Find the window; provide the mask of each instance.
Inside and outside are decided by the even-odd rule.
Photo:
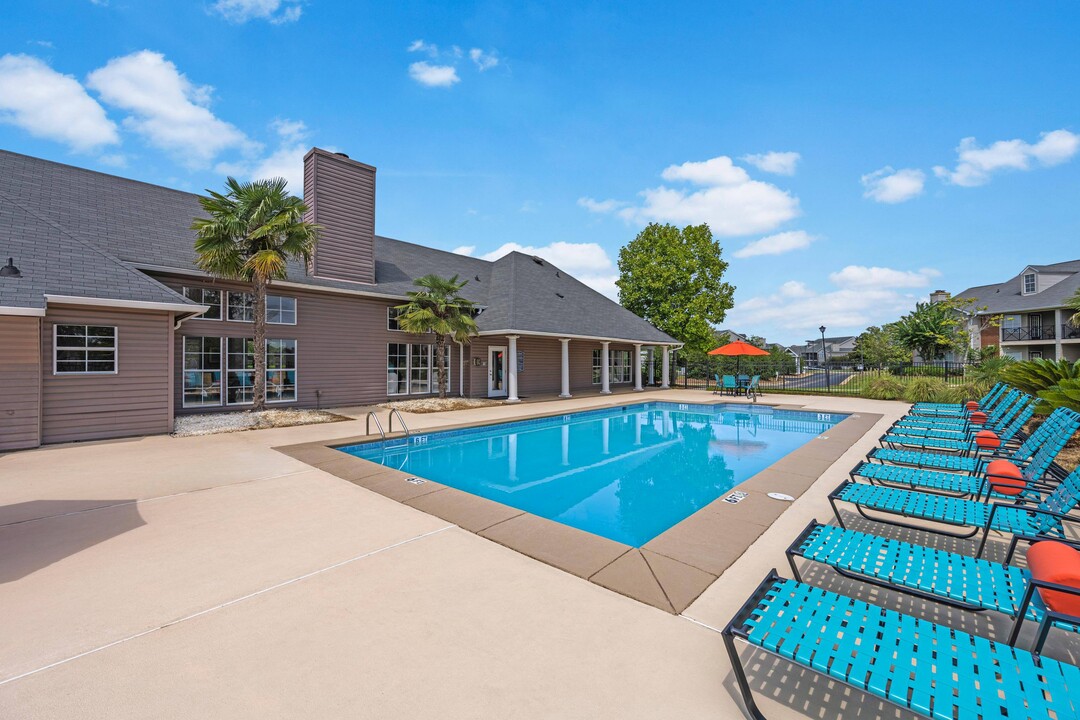
[[[408,394],[408,373],[409,345],[401,343],[389,343],[387,357],[387,395],[401,395]]]
[[[54,374],[105,374],[117,372],[117,328],[110,326],[67,325],[55,325],[54,330]]]
[[[266,396],[267,402],[284,402],[295,401],[297,397],[296,368],[297,368],[296,341],[289,339],[266,339]]]
[[[631,382],[633,378],[632,371],[631,352],[627,350],[609,350],[609,383],[624,383]],[[595,349],[593,353],[593,384],[602,384],[602,349]]]
[[[295,325],[297,316],[296,309],[296,298],[270,295],[267,297],[266,318],[268,323],[273,324],[278,324]]]
[[[232,291],[228,292],[228,300],[227,317],[229,321],[252,322],[254,318],[253,309],[253,297],[250,293]]]
[[[1029,351],[1029,359],[1032,360],[1043,359],[1043,351]]]
[[[398,319],[402,311],[395,307],[389,307],[387,310],[387,329],[393,331],[400,331]]]
[[[183,349],[183,407],[216,406],[221,405],[222,398],[221,347],[221,337],[185,337]]]
[[[431,345],[413,344],[411,348],[410,369],[410,394],[425,394],[431,392]]]
[[[387,347],[387,395],[428,394],[434,391],[435,384],[434,345],[415,343],[389,343]],[[451,390],[451,349],[448,345],[445,349],[445,363],[447,383],[447,390]]]
[[[221,320],[222,316],[221,299],[221,291],[216,289],[183,287],[183,295],[187,298],[197,303],[209,306],[209,309],[199,318],[210,320]]]
[[[243,404],[249,404],[253,403],[254,375],[254,340],[250,338],[227,338],[227,345],[226,400],[228,405]]]
[[[1028,273],[1023,276],[1023,294],[1032,294],[1036,292],[1036,275],[1033,273]]]

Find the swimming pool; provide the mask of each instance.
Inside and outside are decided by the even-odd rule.
[[[845,414],[776,410],[768,407],[729,404],[705,405],[651,402],[549,417],[411,436],[407,445],[398,439],[341,447],[341,451],[632,546],[639,547],[845,418]]]

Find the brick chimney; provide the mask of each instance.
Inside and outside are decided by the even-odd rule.
[[[947,291],[941,290],[936,290],[930,294],[930,303],[934,304],[946,301],[950,299],[951,293]]]
[[[304,200],[310,210],[304,218],[321,226],[320,237],[309,271],[315,276],[367,284],[375,284],[374,233],[376,168],[350,159],[344,153],[334,153],[314,147],[304,157]]]

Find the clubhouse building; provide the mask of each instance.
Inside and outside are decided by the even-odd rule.
[[[171,432],[176,414],[243,410],[252,403],[254,352],[250,286],[209,276],[195,266],[193,219],[203,214],[196,195],[0,150],[0,423],[0,452],[46,444]],[[304,157],[304,195],[312,220],[323,229],[311,264],[290,263],[287,279],[270,284],[267,315],[267,401],[277,408],[325,408],[364,405],[437,393],[432,337],[400,332],[394,314],[417,278],[431,273],[468,280],[462,294],[477,304],[479,335],[467,344],[447,343],[448,394],[515,401],[523,397],[611,391],[618,386],[642,390],[642,365],[650,368],[644,380],[670,384],[670,352],[679,342],[543,259],[514,252],[491,262],[375,235],[375,168],[316,147]]]

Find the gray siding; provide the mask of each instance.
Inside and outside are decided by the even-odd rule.
[[[374,234],[375,210],[375,168],[317,148],[305,155],[304,197],[309,209],[306,219],[321,226],[320,235],[312,266],[313,274],[317,276],[370,284],[375,282]]]
[[[39,317],[0,316],[0,387],[4,393],[0,405],[0,451],[37,447],[40,443],[41,398],[40,323]]]
[[[42,325],[41,341],[42,403],[42,442],[49,443],[166,433],[173,429],[170,409],[171,373],[169,365],[169,350],[172,333],[172,322],[170,313],[95,308],[66,307],[49,309]],[[117,327],[118,370],[116,374],[90,375],[56,375],[53,371],[53,327],[58,324],[108,325]]]

